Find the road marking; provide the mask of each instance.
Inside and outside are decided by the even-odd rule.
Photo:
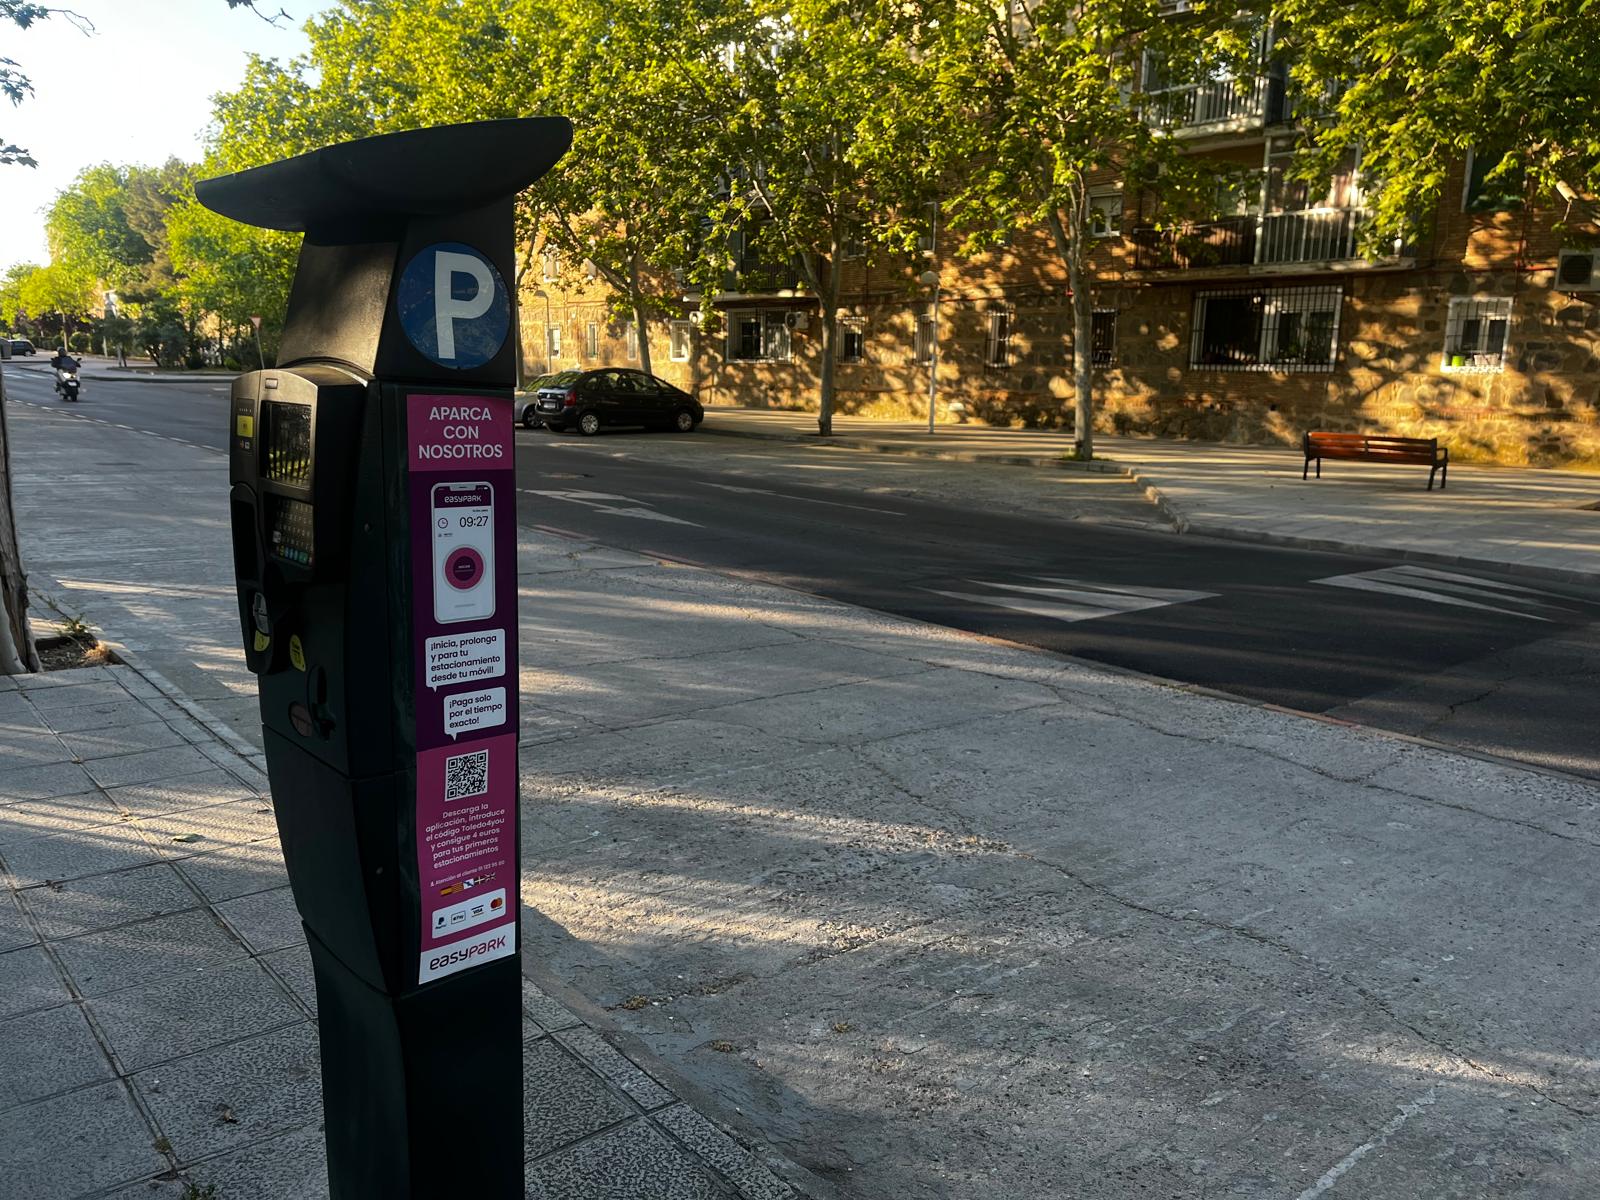
[[[1065,622],[1077,622],[1213,598],[1220,594],[1200,591],[1096,584],[1080,580],[1051,577],[1032,577],[1040,580],[1040,585],[974,580],[967,581],[980,587],[1023,593],[1036,599],[986,593],[977,593],[930,588],[920,589],[950,598],[1023,612]]]
[[[1572,613],[1576,610],[1535,598],[1545,596],[1568,599],[1558,593],[1425,567],[1404,565],[1366,572],[1330,577],[1312,581],[1317,584],[1395,596],[1451,606],[1469,608],[1547,623],[1551,618],[1533,610],[1557,613]]]
[[[707,483],[706,486],[736,493],[765,495],[793,501],[838,507],[887,515],[904,516],[904,513],[878,508],[799,496],[758,488],[717,483]]]
[[[1398,1114],[1383,1126],[1376,1137],[1358,1146],[1308,1188],[1301,1192],[1295,1200],[1315,1200],[1326,1192],[1366,1154],[1385,1145],[1391,1137],[1398,1132],[1409,1119],[1436,1100],[1436,1089],[1430,1088],[1427,1092],[1414,1101],[1400,1105]]]
[[[583,491],[544,490],[523,488],[517,490],[524,494],[582,504],[594,510],[605,514],[677,524],[699,528],[697,523],[654,511],[627,497],[613,494]],[[621,502],[622,508],[611,502]]]

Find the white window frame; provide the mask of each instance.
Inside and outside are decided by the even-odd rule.
[[[1451,297],[1448,307],[1444,346],[1441,355],[1441,371],[1453,374],[1495,374],[1504,372],[1510,351],[1513,322],[1513,300],[1509,297]],[[1503,323],[1498,351],[1489,349],[1495,322]],[[1475,323],[1471,336],[1473,345],[1469,347],[1462,342],[1470,321]]]
[[[692,343],[692,324],[686,320],[671,320],[669,324],[669,362],[689,362]]]
[[[586,357],[591,360],[598,359],[599,355],[599,323],[590,321],[586,325]]]
[[[865,317],[847,317],[839,319],[840,341],[838,359],[840,364],[866,362],[866,326],[867,322]],[[857,354],[849,354],[847,338],[853,335],[857,340]]]
[[[1087,213],[1090,235],[1096,239],[1117,238],[1122,237],[1123,205],[1123,190],[1119,185],[1090,188],[1087,197]],[[1115,200],[1115,218],[1111,218],[1105,210],[1105,202]],[[1104,217],[1104,228],[1097,227],[1096,216]]]
[[[554,282],[560,278],[560,250],[555,247],[546,247],[541,251],[542,271],[543,282]]]
[[[640,355],[639,332],[637,322],[628,321],[625,328],[625,337],[626,357],[627,361],[639,361]]]
[[[1013,315],[1008,309],[991,309],[987,314],[987,325],[984,354],[984,367],[990,370],[1004,370],[1010,366],[1010,343]]]
[[[554,324],[546,325],[546,345],[547,357],[553,360],[562,356],[562,326]]]
[[[792,359],[792,347],[786,309],[738,309],[727,313],[727,331],[724,346],[724,359],[728,362],[786,362]],[[742,356],[735,353],[742,322],[760,321],[760,331],[758,341],[759,353],[755,356]]]

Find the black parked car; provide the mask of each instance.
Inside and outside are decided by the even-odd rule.
[[[558,432],[574,428],[586,435],[596,434],[604,426],[637,426],[669,428],[684,433],[693,431],[703,419],[703,408],[692,395],[657,377],[632,369],[604,368],[581,373],[568,381],[565,377],[537,391],[537,414],[547,428]]]
[[[20,356],[25,355],[31,356],[36,353],[34,344],[26,338],[12,338],[10,342],[12,354]]]

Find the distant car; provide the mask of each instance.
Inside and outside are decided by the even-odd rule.
[[[524,394],[518,395],[516,402],[516,420],[530,430],[538,428],[542,421],[537,409],[537,392],[542,388],[556,386],[561,383],[569,383],[579,378],[581,372],[573,370],[539,376],[529,383]]]
[[[14,338],[10,340],[12,355],[34,355],[36,351],[34,344],[26,338]]]
[[[595,435],[604,426],[637,426],[667,428],[686,433],[694,430],[703,419],[703,408],[692,395],[657,377],[634,369],[605,368],[577,373],[566,373],[557,381],[536,391],[537,413],[547,428],[557,432],[575,428],[584,435]]]

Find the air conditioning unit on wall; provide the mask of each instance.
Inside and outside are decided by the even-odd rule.
[[[1600,292],[1600,250],[1562,249],[1559,254],[1555,285],[1556,290],[1566,292]]]

